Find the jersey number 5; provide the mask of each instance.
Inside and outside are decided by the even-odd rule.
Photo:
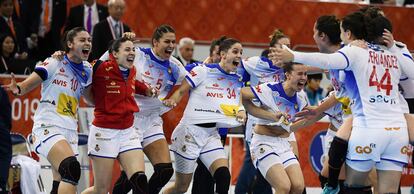
[[[386,69],[384,74],[381,78],[380,82],[378,82],[378,78],[376,72],[376,66],[373,66],[373,69],[369,79],[369,85],[370,87],[375,86],[377,87],[377,90],[379,93],[381,89],[386,90],[386,95],[390,95],[390,91],[394,88],[393,87],[391,83],[391,74],[389,73],[389,69]]]

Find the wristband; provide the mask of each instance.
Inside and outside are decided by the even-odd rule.
[[[16,83],[17,90],[18,88],[18,93],[15,95],[20,96],[21,94],[21,87],[17,84]]]

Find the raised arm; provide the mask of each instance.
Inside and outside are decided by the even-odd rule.
[[[164,100],[163,103],[166,106],[171,107],[175,107],[180,101],[184,95],[185,94],[189,92],[192,87],[191,86],[188,82],[187,80],[183,80],[182,84],[181,85],[173,94],[170,98]]]
[[[281,112],[275,113],[268,111],[256,106],[252,103],[252,99],[254,99],[256,98],[250,87],[245,87],[241,89],[242,103],[247,112],[252,115],[256,117],[272,121],[279,121],[280,118],[283,114]]]
[[[30,76],[23,81],[18,83],[17,83],[15,79],[15,76],[12,72],[11,77],[11,83],[7,85],[1,86],[4,88],[9,91],[10,91],[15,95],[20,96],[25,94],[29,92],[41,84],[43,80],[42,79],[36,72],[33,72]]]

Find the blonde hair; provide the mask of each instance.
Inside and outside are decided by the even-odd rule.
[[[289,38],[289,37],[285,35],[281,29],[275,29],[271,35],[269,35],[270,41],[269,46],[270,44],[270,47],[274,46],[280,39],[285,38]]]

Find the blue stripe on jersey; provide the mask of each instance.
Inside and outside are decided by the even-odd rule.
[[[39,71],[43,73],[38,73],[38,74],[42,79],[43,81],[47,79],[48,77],[48,73],[46,69],[42,67],[35,67],[35,71]]]
[[[348,68],[350,64],[348,57],[341,51],[336,51],[341,54],[345,57],[345,58],[347,62],[347,65],[344,69],[344,70]]]
[[[260,59],[261,60],[264,62],[266,62],[269,66],[269,68],[274,69],[280,69],[280,68],[274,65],[273,65],[272,61],[267,58],[263,56],[261,56]]]
[[[266,85],[273,91],[277,91],[282,98],[284,98],[290,102],[294,104],[297,104],[297,95],[296,91],[295,94],[291,97],[287,96],[287,95],[284,90],[282,83],[272,84],[270,84],[270,83]]]
[[[250,76],[249,73],[248,73],[243,65],[239,65],[237,69],[237,74],[243,79],[240,81],[244,82],[248,82],[250,80]],[[242,64],[242,59],[241,62]]]
[[[187,81],[188,80],[190,84],[192,87],[193,88],[197,87],[195,85],[195,84],[187,74],[185,77]]]
[[[414,59],[408,54],[404,53],[403,54],[403,55],[411,59],[412,60]]]
[[[227,73],[225,70],[223,70],[219,64],[207,64],[206,66],[210,68],[216,68],[223,73],[230,76],[238,77],[238,75],[236,74]]]
[[[141,51],[145,53],[145,54],[150,56],[151,60],[154,61],[159,64],[162,65],[167,68],[170,68],[170,61],[168,60],[160,60],[152,53],[151,48],[140,48]]]
[[[263,104],[257,94],[254,88],[252,87],[254,86],[250,86],[250,88],[256,99],[260,101],[261,104]]]
[[[354,104],[351,106],[352,112],[355,117],[360,116],[364,116],[362,102],[359,90],[354,74],[352,71],[345,71],[346,79],[345,77],[344,83],[348,96],[356,103]]]
[[[189,72],[194,68],[200,64],[197,63],[190,63],[192,64],[187,64],[185,67],[186,71]]]

